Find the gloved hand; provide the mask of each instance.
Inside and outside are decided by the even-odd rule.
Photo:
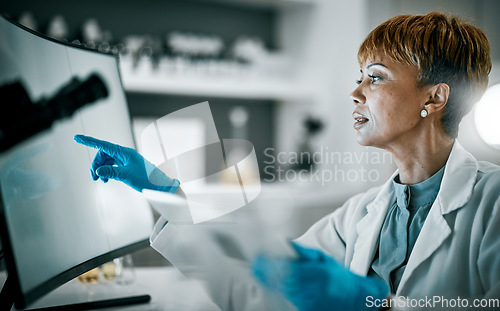
[[[371,296],[375,299],[385,299],[389,291],[388,286],[383,282],[373,278],[360,276],[351,272],[332,258],[319,250],[302,247],[296,243],[291,242],[298,255],[298,259],[272,259],[262,256],[258,256],[252,265],[252,273],[267,289],[276,290],[283,295],[301,311],[310,310],[318,311],[327,310],[347,310],[351,311],[370,310],[366,305],[366,297]]]
[[[74,140],[80,144],[97,149],[98,151],[91,165],[91,176],[95,181],[100,178],[104,183],[111,179],[117,180],[126,184],[140,192],[144,189],[148,189],[167,192],[171,193],[175,193],[179,187],[180,183],[177,179],[172,179],[167,176],[154,165],[141,156],[137,151],[131,148],[125,147],[91,137],[82,135],[75,135]]]

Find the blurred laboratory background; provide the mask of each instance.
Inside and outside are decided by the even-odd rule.
[[[494,0],[242,0],[107,0],[40,1],[28,0],[5,0],[0,3],[0,12],[28,27],[56,39],[119,56],[122,81],[137,140],[142,126],[180,108],[209,100],[219,138],[240,138],[250,140],[255,147],[264,193],[286,193],[291,199],[280,202],[292,202],[298,216],[292,234],[299,235],[315,221],[342,204],[349,196],[383,183],[395,169],[390,156],[382,151],[360,146],[355,141],[352,116],[353,106],[348,96],[360,75],[356,56],[358,47],[366,35],[376,26],[394,15],[408,13],[425,13],[436,10],[457,14],[485,30],[490,41],[494,66],[490,78],[490,86],[500,83],[500,1]],[[483,115],[473,111],[462,122],[459,140],[478,159],[500,164],[500,131],[497,120],[489,119],[500,113],[498,94],[497,104]],[[163,264],[162,259],[148,254],[136,260],[138,264]],[[487,125],[486,129],[478,129],[478,124]]]

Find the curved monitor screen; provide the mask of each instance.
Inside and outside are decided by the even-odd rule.
[[[53,288],[100,263],[96,258],[104,259],[103,254],[116,254],[132,245],[144,244],[152,229],[153,219],[150,207],[138,192],[118,182],[94,182],[90,176],[89,168],[96,151],[77,144],[72,140],[75,134],[81,133],[127,146],[134,146],[128,110],[118,70],[116,57],[60,43],[43,37],[0,17],[0,86],[15,82],[21,82],[33,104],[40,103],[56,94],[74,77],[83,81],[93,74],[99,75],[106,86],[108,95],[79,109],[71,117],[55,121],[51,127],[28,138],[0,153],[1,195],[5,228],[1,229],[9,276],[15,280],[16,306],[28,304]],[[3,113],[9,112],[8,106],[18,104],[15,97],[2,98]],[[9,115],[14,122],[20,121],[24,115]]]

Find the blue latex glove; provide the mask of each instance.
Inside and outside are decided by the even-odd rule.
[[[117,180],[126,184],[140,192],[144,189],[148,189],[173,193],[177,192],[180,182],[176,179],[171,179],[155,166],[144,158],[134,149],[114,144],[91,137],[82,135],[75,135],[74,140],[80,144],[97,149],[98,151],[91,165],[91,175],[94,181],[101,179],[104,183],[111,179]]]
[[[383,282],[373,278],[360,276],[351,272],[338,263],[334,259],[320,251],[315,249],[305,248],[293,242],[292,243],[298,255],[298,260],[290,259],[274,259],[258,256],[252,265],[252,271],[254,275],[266,288],[280,292],[284,296],[301,311],[310,310],[318,311],[327,310],[347,310],[351,311],[372,310],[366,306],[366,297],[371,296],[375,299],[385,299],[389,291],[388,286]]]

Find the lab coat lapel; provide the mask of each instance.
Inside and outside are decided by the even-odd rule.
[[[394,195],[394,191],[392,187],[392,181],[398,173],[397,170],[386,184],[382,188],[375,200],[366,207],[367,213],[357,224],[356,228],[358,236],[355,244],[353,257],[350,266],[350,270],[355,273],[366,276],[378,246],[380,231],[387,213],[389,205],[395,199]]]
[[[430,257],[445,241],[451,235],[452,230],[443,216],[465,205],[471,197],[477,174],[478,166],[477,161],[471,154],[464,150],[456,140],[445,168],[445,170],[440,190],[436,199],[430,210],[415,244],[402,277],[400,284],[397,291],[397,295],[404,293],[405,285],[417,267]]]
[[[452,232],[452,231],[441,213],[440,203],[435,202],[431,208],[415,244],[402,277],[400,284],[397,291],[397,295],[404,290],[405,285],[415,269],[427,259],[439,248]]]

